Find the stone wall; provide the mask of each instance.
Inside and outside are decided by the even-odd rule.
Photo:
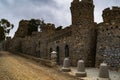
[[[97,31],[98,29],[97,35],[98,33],[97,38],[97,49],[96,62],[96,66],[99,66],[100,63],[104,61],[104,62],[108,63],[109,66],[114,69],[119,69],[120,67],[120,23],[117,21],[119,21],[118,17],[119,19],[120,15],[117,15],[116,13],[119,13],[120,11],[120,9],[116,8],[114,8],[111,10],[108,8],[103,11],[103,15],[106,15],[108,11],[108,14],[110,15],[106,16],[103,17],[105,22],[98,24],[98,28]],[[115,10],[115,14],[113,16],[112,14],[114,13]]]
[[[104,22],[106,23],[110,23],[115,22],[120,23],[120,7],[114,6],[111,8],[113,9],[107,8],[103,11],[103,16],[102,14]]]
[[[104,61],[108,63],[109,66],[117,68],[118,67],[120,67],[120,24],[117,24],[113,25],[109,24],[105,25],[107,24],[103,24],[99,26],[98,29],[99,29],[98,32],[97,45],[97,49],[96,64],[97,66],[102,62]]]
[[[16,32],[14,37],[18,37],[25,38],[23,37],[27,36],[29,24],[29,21],[27,20],[22,20],[19,22],[19,26],[17,31]]]
[[[93,67],[95,63],[95,54],[96,50],[95,52],[96,48],[96,39],[95,35],[96,37],[95,32],[95,26],[92,22],[91,25],[90,25],[87,27],[82,26],[82,25],[75,27],[73,27],[73,40],[72,38],[73,44],[73,51],[72,49],[73,52],[72,57],[74,58],[72,59],[74,63],[77,63],[78,60],[83,59],[85,61],[85,65],[88,66]]]
[[[14,52],[18,52],[30,55],[35,56],[40,58],[51,59],[51,53],[52,51],[56,51],[57,53],[57,62],[58,64],[62,64],[65,57],[69,57],[71,61],[71,65],[76,67],[78,59],[79,60],[82,59],[85,61],[85,65],[88,67],[99,66],[100,63],[104,61],[111,67],[119,70],[120,66],[120,22],[120,17],[119,13],[120,11],[119,7],[114,7],[111,9],[108,8],[103,11],[103,20],[105,21],[99,24],[94,23],[94,9],[93,0],[84,0],[80,1],[78,0],[74,0],[71,4],[72,21],[72,25],[69,26],[63,29],[61,27],[57,28],[56,29],[54,24],[46,23],[43,25],[41,25],[41,31],[39,32],[32,32],[32,35],[29,36],[27,35],[29,20],[24,20],[20,21],[18,30],[17,31],[15,34],[15,36],[12,40],[8,41],[8,44],[6,41],[6,45],[9,44],[9,47],[7,47],[8,50]]]
[[[22,53],[24,53],[30,55],[36,56],[36,45],[35,41],[37,41],[33,38],[29,37],[24,37],[26,38],[22,39],[21,45],[22,45],[21,49],[22,47]]]
[[[15,45],[13,45],[12,49],[16,51],[21,52],[25,54],[32,55],[38,57],[50,59],[50,52],[54,50],[58,53],[57,56],[58,56],[57,59],[58,64],[62,64],[65,57],[69,57],[71,61],[71,65],[76,66],[77,61],[82,58],[83,60],[84,58],[86,66],[94,66],[95,62],[95,52],[96,46],[95,48],[96,43],[95,38],[96,40],[95,33],[94,17],[93,15],[94,7],[93,2],[90,2],[86,0],[82,0],[80,3],[78,0],[78,3],[74,2],[71,5],[72,19],[73,24],[70,26],[63,29],[59,27],[60,28],[55,28],[54,24],[46,23],[39,28],[41,28],[41,32],[32,32],[34,33],[30,36],[27,36],[27,35],[29,20],[24,20],[20,21],[18,31],[17,31],[13,40],[13,41]],[[78,7],[80,9],[78,9],[77,13],[79,14],[79,12],[81,13],[80,16],[75,14],[74,10],[77,10]],[[76,6],[75,3],[78,4],[79,7]],[[15,47],[17,47],[17,50],[15,50]],[[75,20],[78,18],[80,20]],[[81,24],[81,25],[79,24],[80,22]],[[25,35],[22,34],[24,33]],[[89,13],[88,11],[89,9]],[[25,27],[25,31],[24,29]],[[20,41],[19,39],[20,37]]]
[[[14,52],[21,52],[21,46],[22,38],[14,38],[10,41],[9,45],[10,45],[8,49],[9,51]],[[7,44],[6,43],[6,45],[7,45]]]
[[[62,64],[65,57],[67,57],[71,58],[72,56],[72,41],[73,43],[72,38],[72,34],[71,27],[66,27],[66,28],[59,31],[55,33],[55,35],[50,37],[48,40],[47,51],[48,56],[50,57],[50,55],[51,49],[57,52],[57,57],[58,55],[57,60],[58,64]],[[66,48],[69,49],[69,52],[66,52]]]

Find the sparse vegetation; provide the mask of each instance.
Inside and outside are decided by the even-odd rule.
[[[7,19],[1,19],[0,22],[0,42],[4,40],[10,32],[11,29],[13,29],[14,25],[10,23]]]

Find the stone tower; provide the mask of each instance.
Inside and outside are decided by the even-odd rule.
[[[75,39],[73,43],[74,43],[73,46],[73,50],[72,50],[74,54],[73,53],[74,57],[72,57],[73,62],[72,60],[72,62],[76,63],[77,61],[78,60],[82,58],[85,62],[85,66],[90,67],[96,66],[95,65],[95,60],[96,40],[95,26],[94,19],[94,9],[93,0],[84,0],[78,1],[80,0],[73,0],[72,4],[71,2],[71,8],[70,6],[72,18],[72,33],[74,38],[72,39]]]
[[[80,0],[82,1],[77,0],[73,0],[72,4],[71,2],[71,8],[70,6],[72,18],[72,25],[78,25],[83,24],[81,25],[87,26],[84,24],[90,24],[88,23],[94,22],[94,9],[93,0]]]

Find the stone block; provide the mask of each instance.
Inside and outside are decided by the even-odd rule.
[[[70,72],[71,71],[70,66],[70,62],[69,58],[65,58],[63,64],[62,71],[65,72]]]
[[[80,77],[86,77],[87,75],[86,71],[85,73],[85,68],[84,61],[83,60],[79,60],[77,66],[77,73],[76,71],[75,76]]]
[[[70,72],[72,70],[69,68],[62,67],[62,71],[65,72]]]
[[[110,80],[109,74],[108,67],[106,63],[101,63],[100,66],[99,76],[98,80]]]

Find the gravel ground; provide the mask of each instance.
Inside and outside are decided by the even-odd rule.
[[[12,54],[8,52],[2,52],[4,51],[0,52],[0,80],[82,80],[79,78],[75,78],[74,75],[76,71],[76,67],[72,67],[72,72],[66,73],[61,73],[61,71],[59,71],[61,68],[61,66],[59,66],[59,69],[46,67],[38,63],[33,60],[29,59],[16,55]],[[99,69],[95,68],[86,68],[87,75],[88,76],[82,79],[86,80],[97,80],[98,76]],[[111,80],[120,80],[120,72],[110,71],[110,76]]]
[[[0,52],[0,80],[78,80],[72,77],[68,76],[67,76],[64,74],[59,73],[59,71],[54,70],[56,69],[46,67],[36,63],[33,61],[29,59],[26,59],[22,57],[15,55],[12,54],[8,52]]]
[[[98,77],[99,73],[99,69],[97,68],[86,68],[87,76],[87,77],[81,79],[88,80],[96,80],[100,77]],[[113,71],[109,71],[109,75],[111,80],[120,80],[120,72]],[[68,74],[75,76],[75,72],[77,72],[77,71],[76,67],[71,67],[72,70],[73,71]],[[104,79],[103,78],[103,80],[104,80]]]

